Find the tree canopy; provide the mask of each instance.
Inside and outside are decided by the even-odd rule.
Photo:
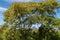
[[[60,21],[56,21],[55,15],[58,14],[55,12],[55,9],[59,8],[60,7],[60,4],[56,0],[53,1],[52,0],[46,0],[41,2],[14,2],[14,3],[13,2],[9,9],[8,10],[4,12],[4,21],[5,21],[5,24],[2,27],[1,29],[3,29],[3,30],[1,30],[3,32],[1,33],[3,40],[60,40],[60,35],[58,35],[59,33],[56,30],[54,30],[55,26],[59,25]],[[39,24],[37,25],[38,28],[38,25],[40,25],[39,28],[34,30],[34,29],[32,29],[32,28],[34,24]],[[55,21],[56,21],[56,22]]]
[[[50,0],[50,1],[36,2],[22,2],[24,3],[20,2],[16,2],[12,4],[8,10],[4,13],[4,18],[5,16],[4,20],[8,23],[16,24],[14,23],[16,23],[20,25],[20,24],[25,26],[26,24],[30,26],[32,26],[32,24],[40,23],[41,24],[45,24],[52,23],[51,19],[52,21],[54,18],[55,13],[56,14],[54,10],[55,9],[59,7],[59,3],[58,5],[57,1],[54,1]],[[47,5],[47,3],[48,3],[48,4]],[[51,22],[48,22],[49,21]]]

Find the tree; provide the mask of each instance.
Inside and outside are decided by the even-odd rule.
[[[30,31],[33,24],[39,23],[38,24],[41,24],[41,26],[39,27],[39,31],[38,32],[39,32],[39,37],[41,37],[42,36],[43,37],[37,40],[43,40],[45,37],[47,33],[49,35],[48,33],[51,33],[49,32],[51,30],[51,32],[53,31],[52,25],[53,26],[54,23],[55,15],[56,14],[54,10],[59,7],[59,3],[57,3],[57,1],[54,0],[53,2],[52,0],[47,0],[42,2],[26,2],[26,3],[22,3],[22,2],[16,2],[11,5],[10,8],[4,13],[4,21],[10,26],[14,25],[14,29],[16,31],[18,27],[19,30],[21,28],[29,29],[29,32]],[[47,3],[49,3],[47,4]],[[44,33],[46,33],[44,34]],[[45,35],[43,36],[43,35]],[[41,34],[41,35],[40,35]],[[25,36],[26,37],[26,36]],[[48,36],[47,36],[48,37]],[[47,40],[48,40],[48,39]]]

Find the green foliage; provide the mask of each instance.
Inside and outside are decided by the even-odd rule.
[[[54,22],[54,26],[60,29],[60,19],[56,19],[56,22]]]
[[[0,35],[1,37],[0,38],[1,40],[60,40],[60,35],[59,35],[59,32],[57,32],[56,30],[54,30],[55,27],[54,26],[58,26],[60,24],[60,21],[58,20],[57,21],[55,19],[56,12],[54,10],[60,7],[59,3],[55,0],[53,2],[52,0],[46,0],[42,2],[16,2],[11,5],[10,8],[6,12],[4,12],[4,21],[6,22],[4,25],[1,26],[1,28],[0,28]],[[32,27],[34,24],[37,24],[41,26],[37,29],[36,30],[32,29]],[[55,21],[56,21],[56,22]],[[37,26],[38,27],[38,26]]]

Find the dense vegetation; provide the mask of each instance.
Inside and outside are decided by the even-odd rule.
[[[42,2],[16,2],[11,5],[10,8],[6,12],[4,12],[4,21],[6,22],[3,25],[1,25],[1,27],[0,27],[0,40],[60,40],[60,34],[59,34],[60,33],[59,30],[60,30],[60,19],[57,19],[55,16],[57,13],[55,12],[55,9],[58,9],[60,7],[60,4],[56,0],[52,1],[52,0],[47,0]],[[37,26],[38,29],[35,28]],[[33,25],[36,25],[36,26],[33,26]],[[38,25],[36,25],[37,23]],[[56,28],[56,29],[55,28]],[[58,28],[58,29],[57,28]],[[57,29],[57,30],[56,30]]]

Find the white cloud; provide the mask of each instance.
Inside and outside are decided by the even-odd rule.
[[[3,12],[7,10],[7,8],[0,7],[0,12]]]
[[[1,7],[0,8],[0,25],[4,24],[3,17],[4,19],[3,15],[3,12],[7,10],[7,8]]]
[[[4,0],[7,2],[28,2],[33,0]]]

